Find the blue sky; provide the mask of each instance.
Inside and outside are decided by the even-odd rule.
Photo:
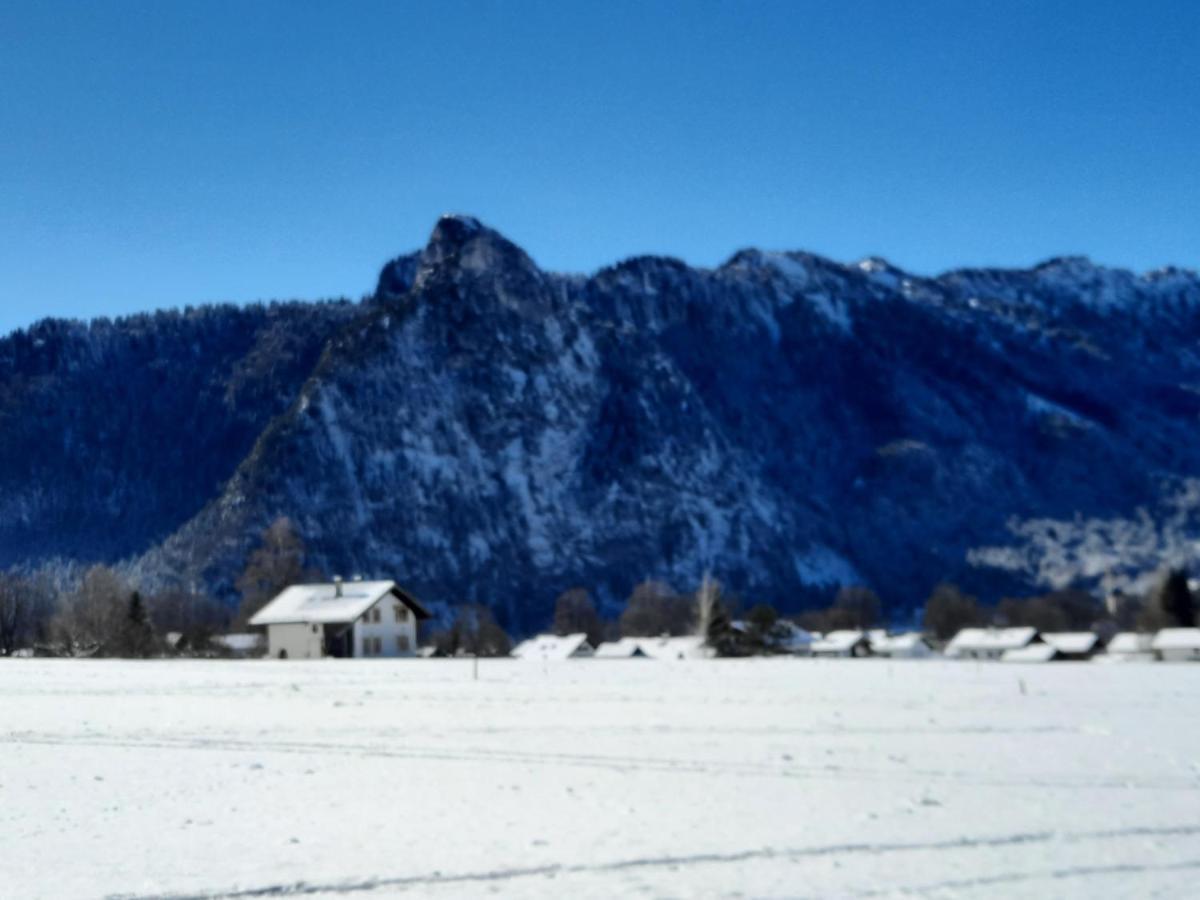
[[[1065,252],[1144,270],[1168,263],[1200,266],[1200,2],[1032,2],[546,3],[164,2],[15,3],[0,2],[0,334],[46,315],[86,317],[211,301],[363,295],[384,259],[422,244],[442,211],[472,212],[522,245],[545,267],[582,272],[639,252],[667,253],[704,266],[718,263],[743,246],[812,250],[846,260],[876,253],[919,273],[970,264],[1026,265]]]

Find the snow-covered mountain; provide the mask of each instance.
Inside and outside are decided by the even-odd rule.
[[[317,565],[329,572],[395,575],[429,600],[486,602],[516,629],[538,625],[558,591],[582,583],[616,604],[638,580],[653,575],[689,587],[708,568],[742,594],[792,608],[827,598],[837,583],[869,582],[897,609],[917,604],[938,579],[952,578],[989,596],[1079,577],[1131,577],[1165,553],[1187,557],[1194,547],[1200,453],[1195,436],[1200,409],[1200,276],[1178,268],[1138,275],[1071,257],[1027,270],[963,270],[925,279],[873,258],[846,266],[808,253],[743,250],[717,269],[697,269],[663,257],[634,258],[585,277],[543,273],[522,250],[470,217],[445,217],[424,249],[385,265],[374,297],[367,302],[204,309],[85,325],[48,321],[0,341],[0,566],[61,560],[126,559],[147,581],[196,581],[226,595],[258,532],[280,513],[297,521]]]

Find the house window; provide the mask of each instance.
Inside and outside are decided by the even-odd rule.
[[[377,623],[381,622],[381,609],[377,606],[371,610],[372,622]]]
[[[397,638],[397,646],[398,652],[404,653],[409,651],[410,647],[409,638],[407,635],[399,635]]]
[[[381,655],[382,651],[382,638],[376,637],[366,637],[363,642],[363,652],[364,656],[377,655]]]
[[[395,621],[401,623],[407,622],[409,610],[402,604],[394,604],[394,611]]]

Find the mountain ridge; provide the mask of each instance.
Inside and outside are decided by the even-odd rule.
[[[0,460],[0,566],[64,559],[122,560],[147,583],[198,583],[225,597],[256,535],[275,514],[297,520],[318,566],[328,571],[394,574],[435,602],[487,602],[515,629],[537,627],[558,591],[578,583],[593,588],[611,610],[641,577],[663,577],[684,588],[710,567],[735,590],[793,609],[820,600],[839,582],[871,582],[897,612],[911,607],[941,578],[954,578],[989,596],[1044,584],[1047,554],[1071,559],[1051,577],[1133,582],[1142,576],[1112,550],[1109,569],[1097,574],[1088,541],[1184,496],[1200,464],[1186,437],[1200,411],[1200,362],[1190,348],[1200,333],[1200,276],[1172,267],[1153,277],[1057,257],[1029,270],[959,269],[925,279],[873,257],[846,265],[810,253],[742,250],[711,270],[666,257],[632,257],[585,276],[543,272],[521,248],[470,216],[441,218],[425,247],[384,264],[373,297],[361,304],[298,304],[290,314],[244,313],[240,343],[196,351],[192,377],[172,373],[191,337],[126,318],[97,327],[123,335],[109,352],[135,361],[136,386],[155,365],[168,373],[124,401],[196,403],[187,438],[241,422],[233,437],[210,440],[208,469],[178,489],[173,503],[150,502],[175,475],[163,462],[142,498],[120,471],[126,445],[103,428],[114,486],[84,490],[82,507],[112,510],[95,520],[115,528],[134,497],[155,514],[153,527],[130,526],[125,542],[89,544],[91,518],[72,531],[68,498],[47,501],[64,472],[86,486],[84,467],[67,446],[47,461],[19,460],[19,449],[60,441],[70,417],[37,427],[29,417],[76,397],[69,364],[91,345],[76,327],[41,325],[0,340],[0,421],[25,435]],[[91,398],[108,413],[125,411],[128,442],[145,433],[177,446],[166,412],[130,413],[100,354],[84,374],[113,393]],[[1108,523],[1054,548],[1029,522]],[[1189,552],[1175,533],[1138,544],[1137,565],[1145,566],[1160,545],[1176,556]],[[50,340],[57,326],[73,353],[37,357],[36,339]],[[141,334],[152,349],[120,349]],[[1171,526],[1190,534],[1189,512]]]

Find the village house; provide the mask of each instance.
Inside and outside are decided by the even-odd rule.
[[[1042,633],[1042,638],[1045,643],[1054,647],[1058,652],[1057,659],[1066,660],[1086,660],[1103,651],[1104,647],[1097,634],[1090,632],[1076,632]]]
[[[1152,649],[1157,659],[1164,661],[1200,661],[1200,628],[1167,628],[1159,631],[1154,637],[1152,643]]]
[[[947,645],[944,652],[947,657],[964,659],[985,660],[999,660],[1008,651],[1018,650],[1034,643],[1043,643],[1036,628],[1026,626],[1005,628],[965,628],[958,632]]]
[[[595,648],[594,659],[616,659],[647,658],[648,654],[642,649],[639,638],[626,637],[615,641],[601,643]]]
[[[1128,632],[1119,632],[1112,638],[1107,647],[1105,655],[1094,657],[1098,660],[1117,661],[1149,661],[1155,658],[1152,646],[1154,636],[1148,633]]]
[[[934,651],[930,643],[921,632],[913,632],[891,635],[878,635],[872,632],[871,641],[872,651],[877,655],[888,658],[897,658],[918,659],[932,656]]]
[[[865,632],[858,630],[834,630],[813,641],[810,646],[810,651],[813,656],[820,657],[863,657],[872,655],[871,643],[869,637]]]
[[[392,581],[335,580],[331,583],[295,585],[284,590],[250,619],[250,626],[266,628],[269,657],[283,659],[312,659],[326,657],[402,657],[416,654],[417,622],[429,618],[429,613],[416,598]]]
[[[655,638],[639,638],[639,645],[643,652],[651,658],[666,661],[675,661],[712,658],[715,654],[714,650],[708,646],[704,638],[699,636],[685,635],[683,636],[667,636]]]
[[[539,635],[521,642],[510,651],[513,657],[525,660],[542,661],[555,661],[576,658],[585,658],[593,656],[594,651],[585,633],[577,633],[568,635]]]

